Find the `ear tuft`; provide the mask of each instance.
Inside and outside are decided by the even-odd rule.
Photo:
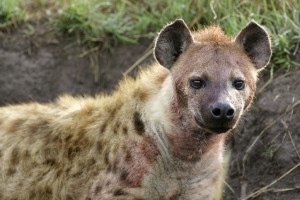
[[[154,53],[155,57],[160,64],[165,67],[169,69],[171,68],[178,58],[187,48],[192,41],[192,38],[190,30],[182,19],[177,19],[179,20],[176,20],[172,23],[164,27],[160,32],[156,40],[155,44]]]
[[[245,28],[241,30],[241,31],[236,38],[235,42],[242,46],[247,54],[252,60],[256,65],[256,69],[261,69],[266,66],[269,62],[271,57],[272,52],[271,49],[271,44],[269,36],[265,29],[255,22],[251,21]]]

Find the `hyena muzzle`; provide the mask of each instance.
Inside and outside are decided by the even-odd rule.
[[[111,96],[81,97],[75,98],[68,96],[61,97],[56,102],[48,104],[33,103],[21,105],[13,105],[0,108],[0,199],[11,200],[16,199],[99,200],[119,199],[168,200],[201,200],[220,199],[222,195],[222,184],[224,180],[224,142],[229,133],[237,124],[242,115],[250,105],[254,97],[258,72],[268,64],[271,54],[270,40],[266,31],[255,22],[251,22],[234,38],[226,36],[219,27],[214,26],[195,32],[190,31],[183,20],[177,20],[162,29],[155,42],[154,55],[158,62],[152,64],[148,69],[142,70],[138,77],[134,79],[128,77],[119,84],[119,88]]]

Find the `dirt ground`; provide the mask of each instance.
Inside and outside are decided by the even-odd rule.
[[[233,135],[228,141],[228,148],[232,149],[229,170],[224,195],[224,200],[241,199],[281,200],[300,200],[300,77],[300,69],[295,67],[287,73],[277,74],[272,82],[266,85],[268,76],[265,72],[259,82],[257,98],[249,112],[245,115],[238,129],[234,131]],[[25,36],[24,29],[8,30],[0,33],[0,105],[29,102],[30,101],[46,102],[54,100],[58,96],[63,94],[82,95],[93,95],[98,92],[111,92],[122,77],[124,72],[137,60],[143,55],[152,41],[142,41],[136,45],[118,45],[108,50],[103,50],[87,51],[75,44],[72,38],[57,36],[50,30],[44,29],[42,24],[34,34]],[[150,58],[145,62],[151,62]]]

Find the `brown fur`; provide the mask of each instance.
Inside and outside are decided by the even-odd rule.
[[[193,42],[178,59],[170,71],[158,64],[154,64],[141,72],[136,81],[128,77],[120,83],[118,88],[111,96],[99,95],[94,98],[88,97],[77,98],[65,96],[50,104],[41,104],[35,103],[9,106],[0,108],[0,199],[54,199],[61,200],[82,199],[97,200],[120,199],[162,199],[220,199],[223,171],[223,157],[224,143],[227,133],[217,134],[199,127],[193,118],[191,110],[197,107],[200,111],[222,92],[219,85],[227,83],[230,77],[243,76],[247,82],[246,90],[239,93],[230,90],[226,97],[239,107],[241,114],[249,107],[254,96],[257,71],[252,61],[245,53],[241,46],[235,43],[233,38],[226,36],[219,27],[210,27],[202,31],[193,33]],[[210,95],[189,89],[188,80],[192,72],[209,77],[215,89],[208,91]]]

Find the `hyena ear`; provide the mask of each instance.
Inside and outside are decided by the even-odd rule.
[[[271,56],[272,52],[271,51],[271,45],[270,38],[267,32],[260,25],[253,21],[251,21],[245,28],[241,30],[241,31],[236,38],[235,41],[244,48],[245,51],[252,60],[256,66],[257,69],[261,69],[269,63]]]
[[[178,58],[187,48],[192,41],[192,36],[190,30],[182,19],[179,19],[164,27],[160,32],[156,40],[155,44],[154,53],[155,57],[160,64],[165,67],[169,69],[171,68]]]

